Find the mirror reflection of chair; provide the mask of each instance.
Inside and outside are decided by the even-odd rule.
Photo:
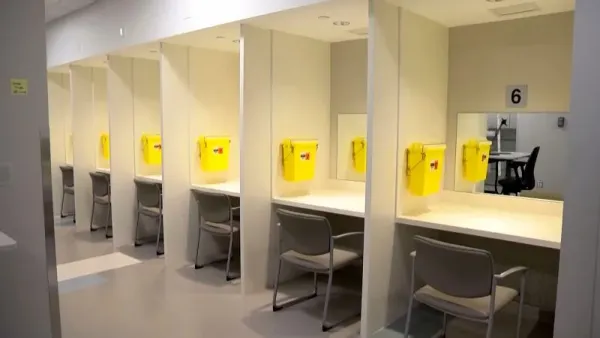
[[[273,311],[278,311],[282,309],[316,297],[318,289],[317,280],[317,274],[328,274],[328,281],[322,318],[322,330],[327,331],[341,322],[332,325],[328,323],[327,318],[334,271],[346,266],[356,261],[360,261],[363,257],[360,253],[340,248],[336,244],[342,239],[354,236],[363,236],[364,232],[350,232],[334,236],[329,222],[326,217],[278,209],[277,214],[279,221],[279,256],[273,295]],[[313,273],[314,282],[314,289],[312,293],[306,296],[291,300],[281,304],[277,304],[277,297],[282,261],[301,269]]]
[[[135,238],[134,245],[137,247],[143,244],[138,237],[139,233],[140,218],[142,215],[154,219],[158,221],[158,229],[156,241],[156,251],[157,255],[162,255],[165,251],[160,249],[160,243],[163,223],[162,184],[158,183],[135,179],[137,202],[136,213],[137,217],[136,221]]]
[[[492,255],[487,251],[443,242],[420,236],[415,236],[416,250],[410,254],[413,260],[411,286],[411,293],[405,327],[404,337],[408,337],[414,300],[444,313],[442,331],[442,336],[445,337],[446,333],[448,315],[460,318],[487,324],[487,338],[491,338],[495,313],[501,310],[519,294],[519,306],[517,322],[517,338],[519,337],[522,318],[527,268],[523,267],[514,267],[500,274],[494,274],[494,261]],[[521,273],[520,291],[497,285],[498,282],[515,273]],[[415,291],[415,280],[416,276],[427,285]]]
[[[73,167],[69,166],[60,166],[61,173],[62,177],[62,181],[63,185],[62,186],[63,190],[61,202],[61,218],[64,218],[70,215],[64,215],[64,209],[65,195],[69,195],[73,196],[73,202],[75,197],[74,186],[74,172]],[[76,222],[75,217],[75,210],[72,215],[74,224]]]
[[[236,233],[239,233],[240,229],[239,214],[240,207],[233,204],[229,196],[222,194],[217,194],[192,190],[192,192],[197,203],[199,218],[199,229],[195,259],[195,268],[199,269],[213,262],[200,264],[198,262],[198,257],[200,249],[200,239],[203,232],[216,236],[228,237],[229,241],[226,270],[226,282],[235,279],[230,276],[230,269],[232,256],[234,238]]]
[[[510,194],[519,195],[524,190],[532,190],[536,187],[535,172],[535,167],[540,147],[538,146],[533,149],[526,162],[514,161],[509,164],[514,174],[510,176],[510,171],[508,171],[509,176],[508,176],[498,181],[501,186],[503,195],[512,195]]]
[[[94,228],[93,225],[96,205],[101,205],[106,208],[105,231],[105,237],[110,239],[113,235],[109,235],[109,230],[111,218],[110,177],[110,176],[105,174],[94,172],[90,172],[90,176],[92,181],[92,209],[90,221],[90,231],[95,231],[99,228]]]

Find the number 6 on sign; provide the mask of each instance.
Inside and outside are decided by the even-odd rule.
[[[505,104],[507,108],[523,108],[527,107],[528,95],[528,85],[510,85],[506,87],[506,102]]]

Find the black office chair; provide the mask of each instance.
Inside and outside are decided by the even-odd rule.
[[[514,176],[505,177],[498,182],[502,188],[502,194],[505,195],[512,195],[510,194],[519,195],[524,190],[532,190],[536,187],[535,172],[535,167],[540,147],[538,146],[533,149],[527,161],[528,162],[513,162],[509,164],[514,172]]]

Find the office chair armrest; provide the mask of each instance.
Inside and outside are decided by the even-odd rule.
[[[345,233],[338,235],[332,236],[333,239],[336,240],[345,238],[353,236],[359,236],[357,235],[364,236],[364,232],[347,232],[349,233]]]
[[[528,267],[518,266],[509,269],[499,274],[494,275],[495,279],[499,279],[497,280],[503,279],[510,275],[517,273],[525,273],[528,271]]]

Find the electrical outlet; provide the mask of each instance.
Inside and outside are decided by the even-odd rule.
[[[542,180],[538,180],[537,183],[537,188],[543,188],[543,182]]]

